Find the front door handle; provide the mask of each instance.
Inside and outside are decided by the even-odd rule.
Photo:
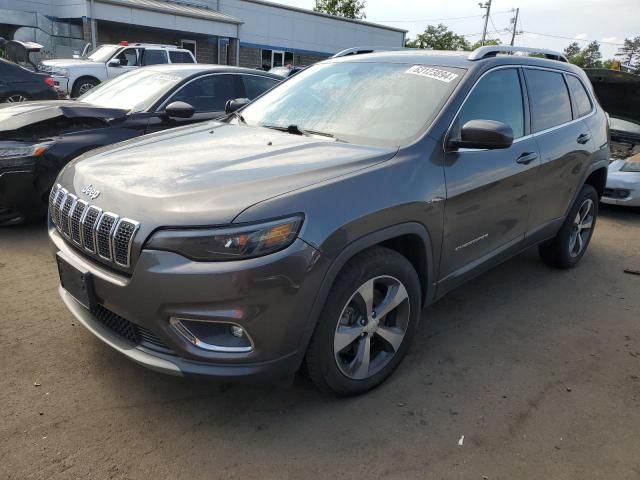
[[[585,144],[590,141],[591,137],[591,135],[587,133],[585,133],[578,136],[577,141],[580,144]]]
[[[538,154],[535,152],[526,152],[519,156],[516,161],[517,163],[526,165],[530,163],[538,158]]]

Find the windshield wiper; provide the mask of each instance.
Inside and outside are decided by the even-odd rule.
[[[342,141],[334,135],[330,133],[308,130],[302,128],[298,126],[293,124],[286,127],[282,126],[274,125],[270,125],[260,125],[263,127],[285,132],[292,134],[301,135],[309,137],[316,136],[323,136],[335,139],[337,141]]]

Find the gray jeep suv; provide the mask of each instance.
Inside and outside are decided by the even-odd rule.
[[[89,152],[64,167],[50,196],[50,236],[55,246],[61,282],[60,295],[72,314],[100,339],[133,360],[158,371],[180,375],[199,374],[220,377],[270,377],[295,373],[302,365],[319,388],[343,395],[359,394],[376,386],[391,374],[407,352],[423,308],[469,278],[536,244],[544,261],[558,268],[573,268],[584,255],[592,235],[606,179],[609,154],[607,120],[584,73],[554,52],[536,52],[548,58],[517,55],[508,47],[484,47],[474,52],[393,51],[334,58],[306,69],[222,121],[173,129]]]

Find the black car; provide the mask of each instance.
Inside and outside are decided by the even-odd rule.
[[[43,216],[46,212],[48,193],[60,169],[72,159],[89,150],[169,128],[223,116],[227,100],[239,98],[253,99],[278,83],[282,79],[266,72],[227,66],[192,64],[160,65],[142,68],[100,85],[75,101],[69,100],[45,101],[14,105],[0,105],[0,225],[13,224]]]
[[[4,51],[6,59],[0,58],[0,103],[12,103],[30,100],[47,100],[59,98],[58,91],[55,87],[53,78],[48,74],[36,72],[36,66],[30,55],[40,52],[42,45],[32,42],[22,42],[13,40],[7,41],[0,37],[0,49]]]

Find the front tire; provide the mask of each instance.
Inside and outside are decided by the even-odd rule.
[[[420,285],[417,273],[409,261],[397,252],[386,248],[375,247],[353,257],[338,276],[329,294],[307,351],[305,364],[310,378],[320,390],[344,396],[361,394],[378,386],[394,371],[405,355],[413,338],[420,313]]]
[[[593,186],[585,184],[582,188],[576,200],[557,235],[549,242],[539,246],[539,252],[544,262],[553,267],[563,269],[572,268],[578,264],[584,255],[592,237],[598,214],[599,197]]]
[[[91,89],[98,85],[100,82],[94,78],[90,77],[82,77],[77,80],[74,83],[71,94],[72,98],[77,98],[87,92]]]

